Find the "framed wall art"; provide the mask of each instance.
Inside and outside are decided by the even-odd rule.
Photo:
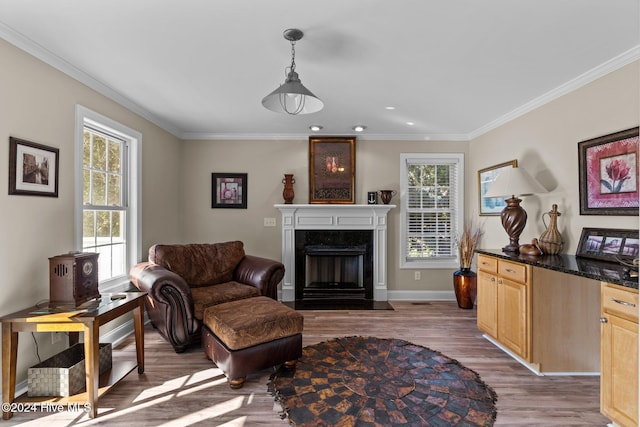
[[[638,230],[618,229],[583,228],[576,253],[576,257],[581,257],[613,261],[628,260],[630,261],[639,256],[639,245],[640,241],[639,237]]]
[[[59,149],[16,138],[9,137],[9,195],[26,195],[58,197],[59,157]]]
[[[499,174],[499,173],[508,168],[513,168],[517,167],[517,160],[510,161],[482,169],[478,171],[478,183],[479,205],[479,214],[484,216],[499,215],[506,206],[505,198],[501,197],[484,197],[491,183],[493,183]]]
[[[355,204],[355,137],[309,137],[309,203],[346,204]]]
[[[228,208],[247,209],[247,173],[211,173],[212,187],[212,208]]]
[[[638,153],[639,129],[637,127],[623,131],[584,141],[578,143],[579,159],[579,177],[580,215],[617,215],[638,216],[639,205],[639,174]]]

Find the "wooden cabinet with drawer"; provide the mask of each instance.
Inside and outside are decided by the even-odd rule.
[[[498,335],[497,298],[497,259],[483,255],[478,255],[477,305],[477,324],[478,328],[493,338],[497,339]]]
[[[624,427],[638,425],[638,319],[638,290],[627,288],[607,283],[601,284],[601,412],[617,424]]]
[[[530,330],[531,319],[530,306],[530,288],[531,266],[482,255],[478,255],[478,262],[479,269],[478,278],[478,310],[477,319],[478,327],[524,360],[530,362],[531,357],[530,346],[531,335]]]
[[[535,266],[515,259],[478,253],[477,325],[489,340],[521,362],[534,372],[561,374],[569,373],[596,374],[600,371],[600,337],[598,320],[600,316],[600,281]]]

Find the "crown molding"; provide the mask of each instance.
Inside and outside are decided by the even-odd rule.
[[[640,59],[640,44],[636,46],[600,65],[586,72],[533,100],[528,102],[508,113],[485,125],[468,134],[469,140],[472,140],[517,118],[582,87],[596,80],[633,62]]]
[[[180,131],[172,125],[154,115],[130,99],[61,58],[27,37],[9,27],[0,21],[0,38],[33,56],[92,89],[117,103],[179,138]]]
[[[284,140],[306,140],[309,136],[324,137],[335,136],[338,134],[315,133],[293,134],[255,134],[229,133],[185,132],[178,136],[184,140]],[[359,134],[348,134],[342,133],[338,136],[353,136],[360,140],[397,141],[469,141],[468,135],[464,134]]]

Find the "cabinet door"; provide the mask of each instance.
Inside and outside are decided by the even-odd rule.
[[[499,277],[498,282],[498,339],[504,345],[526,361],[529,362],[530,358],[528,342],[527,317],[527,285]]]
[[[602,341],[601,366],[601,405],[602,413],[612,419],[620,426],[638,426],[638,324],[615,316],[604,314],[601,332]]]
[[[477,324],[478,328],[494,338],[498,338],[497,319],[497,276],[487,273],[482,270],[478,272],[477,293]]]

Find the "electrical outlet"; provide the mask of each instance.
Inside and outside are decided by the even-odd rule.
[[[414,274],[414,280],[416,281],[421,280],[421,272],[419,271],[415,271]]]
[[[276,218],[264,218],[264,226],[267,227],[275,227],[276,225]]]
[[[62,337],[61,338],[61,333],[56,332],[52,332],[51,335],[51,343],[54,344],[55,344],[61,341]]]

